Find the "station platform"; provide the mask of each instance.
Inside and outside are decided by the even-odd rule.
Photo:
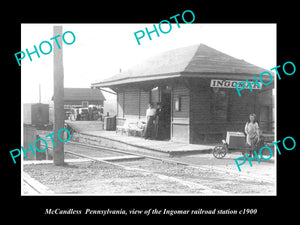
[[[149,153],[161,155],[162,154],[170,156],[185,155],[193,154],[210,153],[214,147],[213,145],[205,145],[189,144],[173,142],[169,141],[151,140],[146,140],[140,137],[136,137],[132,136],[122,135],[113,131],[105,131],[83,131],[73,134],[72,140],[84,143],[96,145],[100,145],[108,147],[145,153]]]
[[[100,145],[112,148],[123,150],[133,151],[143,153],[148,153],[156,155],[178,156],[183,155],[206,154],[210,154],[215,146],[221,144],[221,139],[219,143],[209,144],[191,144],[181,143],[164,140],[145,140],[144,138],[132,136],[128,136],[125,134],[116,133],[116,131],[109,131],[103,130],[103,121],[65,121],[66,123],[72,131],[72,140],[84,143],[95,145]],[[274,140],[274,135],[270,135],[264,134],[265,138],[269,140]]]

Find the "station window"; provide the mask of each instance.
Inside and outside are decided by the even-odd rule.
[[[227,121],[228,107],[228,91],[227,89],[213,88],[212,94],[211,111],[212,119],[216,121],[222,121],[220,122]]]

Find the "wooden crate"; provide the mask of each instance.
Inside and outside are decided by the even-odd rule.
[[[236,149],[245,148],[246,146],[246,138],[244,133],[242,132],[238,132],[228,131],[226,137],[226,143],[228,144],[228,148],[231,149]]]

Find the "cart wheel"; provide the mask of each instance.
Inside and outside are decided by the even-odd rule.
[[[212,150],[214,151],[212,152],[214,157],[218,159],[223,159],[221,158],[225,157],[226,153],[226,147],[223,145],[217,145],[219,146],[214,146],[216,147]]]

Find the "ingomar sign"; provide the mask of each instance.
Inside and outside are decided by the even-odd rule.
[[[238,84],[238,87],[242,87],[243,85],[242,81],[228,80],[217,80],[213,79],[212,81],[211,79],[210,87],[214,87],[227,88],[236,88],[236,86],[234,85]],[[258,86],[257,83],[255,83],[251,85],[251,88],[254,89],[260,89],[262,85]],[[247,83],[245,88],[249,89],[249,87]]]

